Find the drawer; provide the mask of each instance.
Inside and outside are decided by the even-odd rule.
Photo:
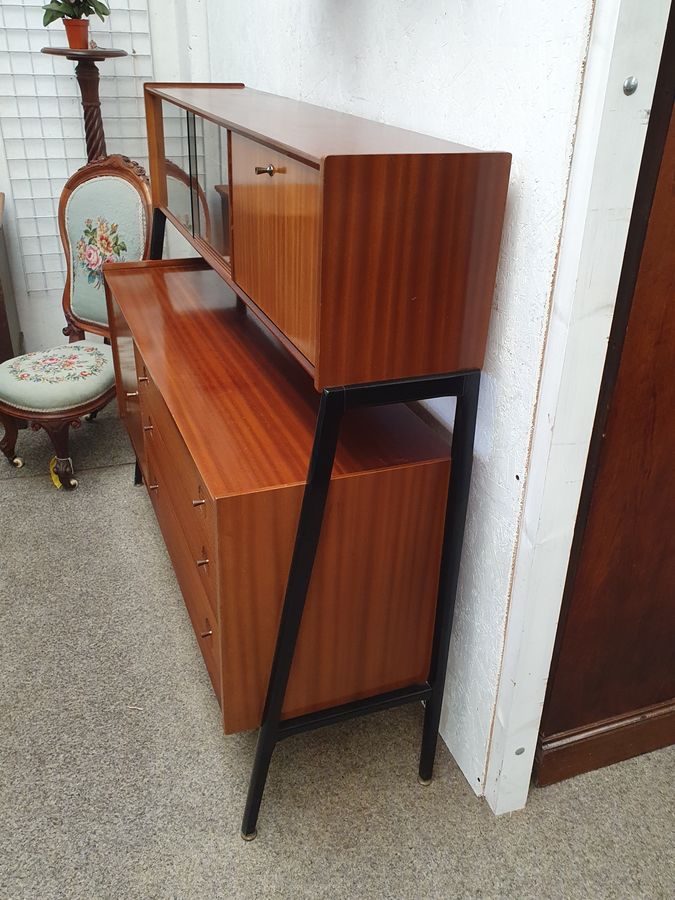
[[[220,633],[218,622],[200,580],[193,558],[175,514],[166,479],[155,457],[155,446],[149,446],[147,455],[148,475],[148,489],[155,511],[200,648],[216,694],[222,706],[220,650]]]
[[[160,435],[163,446],[160,451],[165,472],[170,475],[169,484],[173,495],[176,513],[184,529],[196,558],[204,558],[202,547],[210,550],[213,545],[215,529],[215,510],[213,502],[201,478],[192,458],[150,373],[144,366],[140,389],[142,421],[146,443],[150,447],[156,435]],[[215,571],[215,566],[211,565],[202,573],[206,584],[211,584],[210,577]]]
[[[319,171],[239,135],[232,133],[232,204],[234,280],[311,363],[316,363],[319,284],[319,261],[321,180]],[[263,168],[274,166],[274,175],[256,174],[256,167]]]
[[[198,574],[198,578],[206,594],[214,614],[217,614],[217,568],[215,554],[216,547],[215,534],[210,527],[211,523],[204,520],[200,507],[193,507],[190,492],[185,489],[185,482],[178,468],[175,455],[169,452],[163,439],[164,433],[155,423],[150,432],[146,432],[146,441],[148,448],[152,450],[156,473],[162,478],[170,498],[174,514],[180,526],[191,557],[192,563]],[[152,423],[152,418],[144,416],[144,422]]]

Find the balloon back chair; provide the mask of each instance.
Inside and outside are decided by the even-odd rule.
[[[59,228],[67,262],[67,274],[63,297],[63,307],[67,324],[63,331],[71,342],[47,350],[27,353],[0,364],[0,420],[5,428],[0,450],[14,466],[19,467],[24,463],[15,453],[18,431],[29,426],[34,430],[45,429],[53,444],[56,460],[52,470],[57,482],[67,489],[77,487],[69,451],[69,428],[80,426],[81,417],[93,418],[115,395],[114,375],[102,268],[105,263],[142,260],[148,254],[151,201],[148,183],[144,170],[136,163],[120,155],[111,155],[89,163],[79,170],[66,182],[59,203]],[[104,343],[85,340],[85,331],[104,337]]]

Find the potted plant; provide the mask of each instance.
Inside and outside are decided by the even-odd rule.
[[[110,8],[100,0],[54,0],[43,7],[44,11],[43,23],[45,27],[60,18],[64,20],[69,48],[74,49],[88,49],[89,45],[88,29],[89,23],[88,16],[97,14],[102,21],[110,14]]]

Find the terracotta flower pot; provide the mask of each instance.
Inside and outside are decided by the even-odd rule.
[[[88,18],[75,19],[69,18],[63,18],[67,36],[68,44],[71,49],[88,49],[89,43],[88,33],[89,23]]]

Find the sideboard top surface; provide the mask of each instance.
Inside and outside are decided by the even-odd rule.
[[[310,378],[254,318],[238,309],[235,296],[218,275],[199,260],[121,263],[106,268],[106,281],[122,312],[152,378],[161,393],[212,496],[218,498],[305,482],[319,400]],[[449,458],[449,447],[407,407],[399,406],[347,412],[336,457],[333,477],[343,477],[363,471]]]
[[[474,148],[303,102],[244,87],[228,86],[181,86],[149,83],[145,87],[149,92],[235,131],[283,151],[318,167],[326,156],[421,154],[450,154],[481,153]]]

